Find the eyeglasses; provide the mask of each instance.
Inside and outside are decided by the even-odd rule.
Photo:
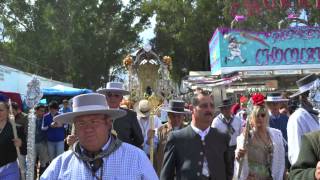
[[[119,94],[109,93],[105,94],[108,95],[106,96],[110,98],[113,97],[118,98],[122,96]]]
[[[97,120],[93,120],[89,121],[91,120],[85,121],[76,121],[75,125],[76,124],[81,128],[87,127],[90,126],[97,127],[104,123],[105,121],[106,120],[98,119]]]
[[[257,117],[260,117],[265,118],[266,116],[266,114],[264,113],[260,113],[262,114],[258,114]]]

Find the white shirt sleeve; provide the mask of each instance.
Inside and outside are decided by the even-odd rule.
[[[285,171],[285,151],[283,142],[283,138],[282,134],[280,130],[272,129],[269,131],[273,134],[271,136],[274,148],[273,154],[272,165],[272,175],[274,180],[283,180],[283,176]]]
[[[49,126],[45,126],[44,123],[44,116],[42,119],[42,123],[41,130],[45,131],[48,130]]]
[[[288,158],[291,165],[293,165],[297,160],[300,149],[301,137],[302,132],[298,122],[296,118],[296,116],[291,116],[288,121],[287,127],[288,145]]]
[[[154,116],[154,121],[155,135],[153,140],[154,142],[154,153],[157,148],[158,143],[159,141],[157,135],[156,137],[157,131],[157,130],[160,126],[161,127],[162,124],[160,119],[156,116]],[[147,137],[147,133],[144,139],[144,142],[143,149],[145,153],[149,155],[150,153],[150,145],[147,144],[148,139]]]

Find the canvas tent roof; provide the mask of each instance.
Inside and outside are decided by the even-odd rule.
[[[57,85],[50,88],[43,88],[42,91],[44,96],[48,96],[52,95],[59,96],[74,96],[82,94],[90,93],[94,92],[92,90],[88,89],[81,89],[70,87],[65,86],[61,85]]]

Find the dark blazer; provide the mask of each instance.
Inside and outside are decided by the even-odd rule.
[[[126,111],[127,112],[126,116],[114,120],[113,124],[113,128],[116,132],[117,133],[117,137],[122,141],[136,146],[140,148],[143,143],[143,137],[141,129],[137,119],[137,113],[131,110],[120,108],[121,109]]]
[[[196,180],[201,179],[202,173],[202,167],[203,163],[204,155],[206,156],[208,162],[208,166],[210,174],[212,180],[227,180],[232,179],[233,171],[232,167],[232,163],[229,159],[227,151],[230,138],[229,136],[220,132],[215,128],[210,128],[209,132],[206,136],[204,142],[201,141],[201,137],[194,131],[190,125],[178,131],[174,131],[169,135],[165,150],[164,156],[160,178],[162,180],[173,180],[175,175],[177,180]]]
[[[289,173],[290,180],[314,180],[315,178],[315,173],[317,162],[320,161],[320,131],[316,131],[314,132],[308,133],[303,136],[302,137],[301,143],[300,150],[297,161],[296,162],[291,168],[290,175]]]

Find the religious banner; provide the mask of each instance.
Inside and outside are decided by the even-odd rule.
[[[245,31],[223,28],[218,28],[215,32],[209,44],[211,71],[213,75],[224,73],[228,73],[233,71],[264,70],[298,69],[315,69],[320,68],[320,27],[298,27],[268,32],[257,32]]]

